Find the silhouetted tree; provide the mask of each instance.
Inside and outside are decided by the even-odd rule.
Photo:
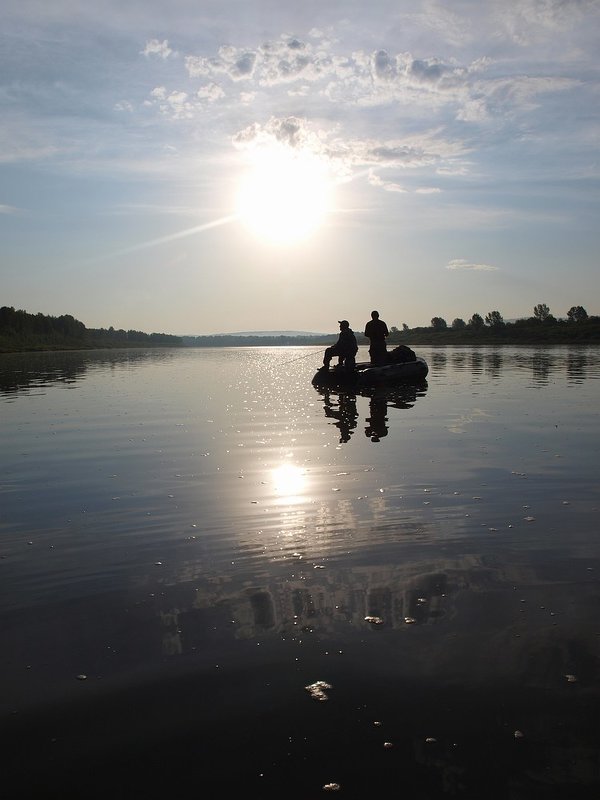
[[[466,328],[466,324],[464,320],[461,318],[455,318],[452,323],[451,327],[455,330],[461,330],[465,328]]]
[[[396,327],[398,326],[391,326],[390,328],[390,332],[391,334],[395,334],[399,332],[399,329]]]
[[[55,328],[63,334],[64,336],[76,338],[82,338],[85,332],[85,328],[84,324],[77,320],[71,315],[62,315],[55,320]]]
[[[580,306],[572,306],[567,313],[568,321],[576,322],[580,322],[588,319],[588,314],[584,307]]]
[[[443,330],[447,329],[447,323],[445,319],[437,316],[431,319],[431,325],[434,330]]]
[[[484,327],[484,321],[480,314],[474,313],[470,319],[468,323],[469,326],[475,329],[480,329]]]
[[[535,306],[533,310],[534,317],[538,320],[542,322],[546,321],[551,316],[550,311],[548,305],[544,303],[540,303]]]
[[[402,330],[405,331],[405,332],[410,330],[409,326],[405,323],[402,323]]]
[[[502,316],[499,311],[495,310],[489,312],[486,316],[485,323],[491,327],[501,327],[505,324]]]

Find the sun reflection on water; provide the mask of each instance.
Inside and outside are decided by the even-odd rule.
[[[307,490],[308,480],[305,469],[289,463],[284,463],[272,470],[272,476],[275,492],[281,502],[291,503],[292,502],[301,502],[306,499],[305,495]]]

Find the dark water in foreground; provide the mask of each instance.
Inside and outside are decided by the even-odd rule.
[[[427,385],[367,397],[318,392],[310,383],[321,353],[307,348],[136,351],[0,356],[0,712],[3,797],[130,798],[199,796],[313,798],[330,793],[345,798],[588,798],[600,791],[600,552],[599,548],[600,348],[421,349],[431,368]]]

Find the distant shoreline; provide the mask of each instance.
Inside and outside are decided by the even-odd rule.
[[[0,353],[69,351],[80,350],[212,347],[257,347],[302,346],[327,347],[337,340],[338,333],[326,334],[269,333],[260,331],[256,333],[185,336],[109,328],[90,329],[70,315],[55,317],[39,314],[32,314],[9,307],[0,307]],[[569,313],[578,309],[583,313],[578,319],[557,319],[550,315],[545,318],[533,317],[505,323],[497,312],[491,312],[485,323],[479,315],[474,315],[469,324],[457,319],[450,327],[439,317],[432,319],[432,327],[402,328],[391,327],[387,341],[389,350],[401,344],[416,347],[426,345],[449,346],[552,345],[589,345],[600,344],[600,317],[587,315],[583,307],[574,307]],[[358,345],[369,344],[362,332],[355,331]]]
[[[324,348],[332,344],[337,337],[333,335],[330,340],[323,340],[319,342],[293,342],[277,343],[266,341],[260,343],[246,342],[211,344],[178,345],[138,344],[134,345],[125,343],[112,345],[90,346],[77,344],[26,346],[9,348],[0,346],[0,355],[35,353],[94,352],[105,350],[137,350],[166,349],[185,350],[196,349],[276,347],[307,347]],[[417,348],[422,346],[455,347],[467,348],[517,346],[560,347],[568,346],[579,347],[600,346],[600,339],[570,339],[545,341],[545,340],[509,338],[495,339],[452,340],[437,336],[414,339],[403,338],[400,340],[388,342],[388,351],[401,344]],[[357,337],[359,346],[368,346],[368,341]]]

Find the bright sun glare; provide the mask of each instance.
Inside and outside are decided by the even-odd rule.
[[[285,463],[274,469],[272,473],[275,490],[280,497],[288,499],[302,495],[306,488],[306,476],[303,469],[294,465]]]
[[[242,180],[237,197],[237,213],[244,224],[257,237],[278,244],[292,244],[306,238],[316,230],[322,223],[331,203],[332,185],[326,166],[322,159],[306,151],[295,150],[287,146],[279,145],[255,151],[252,166]]]

